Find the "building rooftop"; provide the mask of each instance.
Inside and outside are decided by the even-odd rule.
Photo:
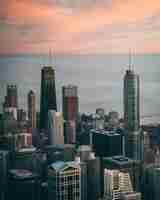
[[[69,162],[58,161],[50,165],[50,168],[54,168],[53,169],[58,172],[63,171],[68,168],[70,167],[75,168],[80,168],[79,164],[77,164],[77,163],[73,161]]]
[[[135,160],[129,159],[131,158],[125,157],[120,155],[120,156],[107,157],[103,159],[106,161],[108,161],[108,163],[113,164],[113,165],[122,167],[130,164],[137,163],[138,165],[139,162]]]
[[[33,178],[37,176],[38,175],[33,174],[30,170],[20,169],[11,169],[9,172],[9,173],[12,178],[21,179]]]

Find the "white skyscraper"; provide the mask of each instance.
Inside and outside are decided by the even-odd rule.
[[[55,145],[64,144],[64,133],[63,122],[63,118],[62,114],[63,113],[57,112],[54,110],[49,110],[48,115],[48,120],[49,136],[49,141],[50,145]]]

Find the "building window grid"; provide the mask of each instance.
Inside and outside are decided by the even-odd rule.
[[[68,199],[69,195],[74,195],[74,199],[77,200],[81,199],[80,198],[80,174],[79,170],[72,170],[72,171],[61,173],[60,172],[59,176],[56,176],[58,182],[57,183],[57,196],[59,200],[63,200]],[[68,185],[72,185],[73,187],[72,194],[68,194]],[[72,177],[71,181],[70,179],[69,181],[69,177]]]

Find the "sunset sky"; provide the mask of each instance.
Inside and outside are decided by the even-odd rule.
[[[69,54],[88,54],[121,53],[127,53],[131,48],[137,53],[160,53],[160,0],[1,0],[0,5],[0,54],[28,54],[35,53],[40,54],[47,53],[50,48],[54,50],[56,53]]]

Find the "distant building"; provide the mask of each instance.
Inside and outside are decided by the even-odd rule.
[[[64,144],[64,131],[63,118],[62,113],[54,111],[55,110],[49,110],[48,115],[48,121],[49,137],[49,144],[51,145],[55,145]]]
[[[18,109],[17,112],[17,121],[20,122],[28,120],[27,119],[27,115],[25,110],[23,109]]]
[[[17,86],[15,85],[7,85],[7,93],[5,97],[5,101],[3,105],[3,109],[4,113],[12,113],[12,114],[15,120],[16,119],[17,121],[17,115],[18,101],[18,97]]]
[[[76,121],[78,116],[79,108],[78,95],[78,91],[77,86],[69,85],[67,86],[63,86],[62,90],[63,100],[63,110],[64,120],[69,121]]]
[[[28,94],[28,116],[29,124],[32,129],[35,128],[36,128],[36,98],[35,93],[31,90]]]
[[[44,66],[41,72],[41,94],[40,111],[40,128],[42,129],[46,129],[48,126],[48,112],[49,110],[53,110],[57,111],[56,94],[55,77],[55,70],[50,66]]]
[[[60,199],[67,200],[81,200],[81,169],[79,163],[75,162],[64,162],[60,161],[52,164],[48,167],[48,182],[49,200],[55,199],[56,200],[62,200]]]
[[[96,110],[96,114],[100,116],[102,118],[104,118],[105,114],[105,110],[102,108],[97,108]]]

